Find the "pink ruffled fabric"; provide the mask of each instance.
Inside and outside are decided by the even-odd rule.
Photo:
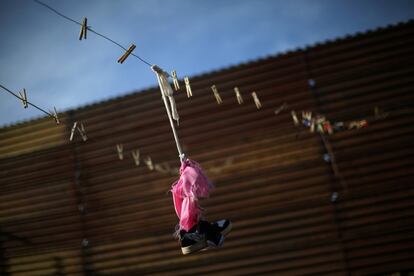
[[[188,159],[182,163],[180,170],[180,177],[178,181],[174,183],[171,190],[173,195],[173,200],[176,213],[180,220],[179,227],[187,231],[191,229],[195,225],[196,225],[201,217],[201,210],[199,204],[199,198],[207,198],[213,186],[197,162]]]

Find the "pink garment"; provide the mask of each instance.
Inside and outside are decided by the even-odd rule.
[[[179,225],[180,229],[189,230],[195,225],[196,225],[201,217],[201,211],[198,200],[201,198],[207,198],[213,186],[197,162],[188,159],[182,163],[180,170],[180,177],[178,181],[174,183],[171,190],[173,195],[173,199],[175,210],[180,221]]]

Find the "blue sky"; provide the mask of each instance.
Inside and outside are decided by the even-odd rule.
[[[293,0],[288,1],[270,0],[107,0],[41,0],[79,22],[85,16],[93,29],[112,38],[126,47],[133,43],[137,45],[134,53],[168,70],[176,69],[180,78],[185,75],[192,76],[323,41],[414,18],[414,0]],[[79,26],[67,21],[30,0],[0,0],[0,83],[16,92],[26,87],[30,101],[45,109],[51,109],[55,106],[62,111],[136,91],[157,85],[155,75],[148,67],[134,58],[128,58],[123,65],[117,63],[117,59],[122,55],[122,49],[89,32],[87,40],[78,41]],[[0,91],[0,127],[42,116],[42,113],[31,107],[24,109],[16,98]]]

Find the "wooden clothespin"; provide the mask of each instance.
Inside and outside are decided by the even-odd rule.
[[[296,126],[299,125],[299,121],[297,117],[296,113],[293,109],[291,112],[291,114],[292,118],[294,122],[294,123]]]
[[[84,142],[87,141],[88,138],[87,137],[85,129],[83,124],[81,121],[80,126],[80,127],[78,126],[77,128],[82,138],[82,139]]]
[[[75,135],[76,129],[80,134],[81,136],[83,141],[85,142],[87,139],[86,132],[83,123],[80,123],[80,124],[76,121],[75,121],[72,127],[70,137],[70,141],[73,141],[74,133]]]
[[[144,163],[147,165],[148,169],[152,171],[153,169],[154,171],[154,167],[151,157],[147,156],[144,160]]]
[[[84,17],[82,23],[80,32],[79,36],[79,40],[86,39],[87,37],[87,19],[88,18]]]
[[[305,127],[309,127],[311,126],[312,116],[312,112],[308,112],[302,111],[302,122]]]
[[[324,123],[326,120],[327,119],[323,116],[320,116],[320,115],[316,117],[315,122],[317,132],[322,133],[322,134],[325,133],[324,128]]]
[[[368,121],[364,119],[365,120],[360,120],[359,123],[359,128],[369,127],[368,126]]]
[[[22,102],[23,107],[26,108],[28,107],[28,103],[26,91],[27,90],[23,89],[23,93],[19,92],[20,96],[20,98]]]
[[[189,79],[188,77],[184,77],[184,80],[186,88],[187,96],[188,98],[192,97],[192,92]]]
[[[212,85],[211,88],[214,94],[216,100],[218,104],[224,103],[223,102],[221,98],[217,88],[216,85]]]
[[[331,125],[330,121],[324,121],[323,124],[323,131],[329,133],[327,134],[332,135],[333,133],[333,129]]]
[[[353,121],[349,123],[348,128],[351,129],[355,128],[358,129],[365,127],[369,126],[368,125],[368,121],[366,120],[362,120],[358,121]]]
[[[234,92],[235,90],[236,97],[238,104],[242,104],[244,102],[242,97],[241,95],[238,87],[234,87]]]
[[[180,88],[178,79],[177,74],[175,70],[174,70],[170,73],[172,74],[173,82],[175,90],[176,91],[178,91]]]
[[[133,151],[131,152],[136,166],[139,166],[140,164],[140,151],[138,150]]]
[[[58,126],[60,123],[60,122],[56,108],[57,107],[54,107],[54,111],[50,111],[51,114],[52,112],[52,116]]]
[[[349,129],[358,128],[358,122],[356,121],[351,121],[350,123],[349,121],[348,128]]]
[[[116,147],[117,152],[118,156],[119,159],[122,160],[123,160],[123,144],[117,144]]]
[[[136,45],[132,44],[126,52],[118,59],[118,63],[121,63],[122,64],[128,57],[136,47]]]
[[[262,105],[256,93],[257,92],[252,92],[251,94],[253,98],[257,109],[259,109],[263,106]]]
[[[281,111],[285,110],[288,106],[288,104],[286,103],[282,103],[284,104],[279,107],[274,111],[275,115],[278,115]]]
[[[311,119],[310,132],[313,133],[314,133],[315,129],[315,119],[313,118]]]
[[[72,127],[70,137],[70,141],[73,141],[74,134],[77,128],[77,121],[75,121]]]

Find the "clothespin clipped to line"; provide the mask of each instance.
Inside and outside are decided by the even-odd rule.
[[[178,79],[177,74],[175,70],[174,70],[170,73],[172,74],[173,82],[175,90],[176,91],[178,91],[180,88]]]
[[[315,119],[316,131],[323,134],[326,133],[327,133],[330,135],[334,134],[333,133],[333,128],[329,120],[326,120],[325,116],[323,116],[317,115]],[[313,128],[311,124],[311,132],[315,131],[314,130],[314,126]]]
[[[87,23],[87,19],[88,18],[84,17],[82,23],[80,32],[79,36],[79,40],[86,39],[87,37],[87,28],[88,30]]]
[[[140,151],[138,150],[133,151],[131,152],[136,166],[139,166],[140,164]]]
[[[238,87],[234,87],[234,89],[236,96],[237,101],[239,105],[242,104],[244,103],[242,102],[244,102]]]
[[[251,94],[255,103],[257,109],[259,109],[263,106],[262,105],[256,93],[257,92],[252,92]]]
[[[188,77],[184,77],[185,86],[186,86],[187,97],[189,98],[193,96],[192,93],[192,92],[189,79]]]
[[[132,44],[126,52],[118,59],[118,63],[121,63],[122,64],[128,57],[136,47],[136,45]]]
[[[284,103],[274,111],[275,115],[278,115],[281,111],[285,110],[288,106],[288,105],[286,102]]]
[[[51,118],[52,116],[58,126],[60,123],[60,122],[56,108],[57,107],[54,107],[54,111],[49,111],[51,114]]]
[[[302,122],[305,127],[310,127],[312,122],[312,112],[308,112],[302,111]]]
[[[72,127],[70,137],[70,141],[73,141],[74,134],[76,130],[77,126],[77,121],[75,121]]]
[[[366,120],[361,120],[357,121],[353,121],[349,123],[348,128],[348,129],[352,129],[354,128],[358,129],[363,128],[368,126],[368,121]]]
[[[83,141],[85,142],[87,139],[86,132],[83,123],[78,124],[78,123],[76,120],[73,125],[71,130],[70,141],[72,141],[76,130],[80,133],[81,136]]]
[[[324,121],[323,124],[323,132],[327,132],[330,135],[334,134],[333,133],[333,129],[331,124],[330,121]]]
[[[299,125],[299,120],[298,120],[296,112],[293,110],[292,109],[291,114],[292,118],[294,122],[294,123],[296,126]]]
[[[333,134],[333,128],[330,122],[323,116],[318,115],[314,119],[312,116],[312,112],[310,111],[302,111],[302,123],[305,127],[309,127],[311,133],[314,133],[316,126],[316,130],[320,133],[324,133]],[[295,124],[296,126],[295,116],[297,120],[296,114],[291,116],[294,118]]]
[[[116,147],[117,152],[119,160],[123,160],[123,144],[117,144]]]
[[[23,88],[23,93],[19,92],[19,94],[21,98],[20,98],[22,102],[23,107],[26,108],[28,107],[28,103],[27,96],[25,88]]]
[[[309,127],[311,133],[314,133],[315,129],[315,120],[316,119],[312,118],[312,112],[310,111],[308,112],[302,111],[302,122],[305,127]]]
[[[324,116],[319,116],[318,114],[315,119],[316,131],[320,133],[324,133],[324,129],[323,124],[325,120],[326,120]]]
[[[216,100],[218,104],[224,103],[223,102],[221,98],[217,88],[216,85],[212,85],[211,88],[215,97]]]
[[[147,165],[148,169],[152,171],[153,169],[154,171],[154,167],[151,157],[147,156],[144,160],[144,163]]]
[[[313,118],[311,119],[310,132],[313,133],[314,133],[315,129],[315,119]]]
[[[87,137],[85,129],[83,124],[81,121],[80,126],[80,128],[78,125],[77,129],[79,132],[82,138],[82,139],[84,142],[87,141],[88,138]]]

